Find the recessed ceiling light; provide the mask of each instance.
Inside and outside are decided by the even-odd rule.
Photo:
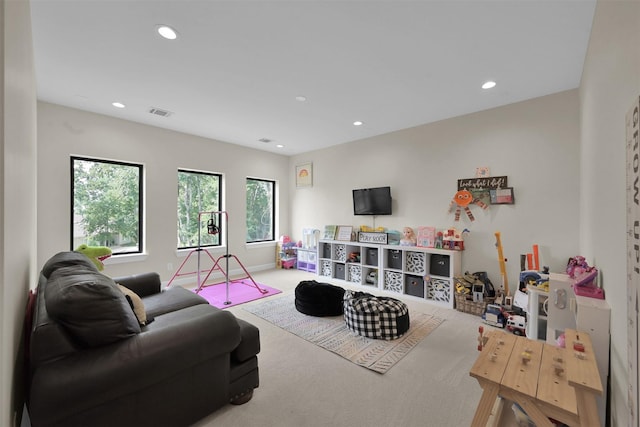
[[[160,35],[166,39],[173,40],[177,38],[177,32],[172,28],[168,26],[164,25],[157,26],[157,30]]]
[[[353,124],[355,126],[360,126],[364,124],[364,122],[360,121],[354,121]]]
[[[300,102],[303,102],[307,100],[308,99],[304,96],[296,96],[295,99]]]
[[[284,145],[280,144],[277,144],[276,147],[279,148],[284,148]]]
[[[496,82],[494,81],[486,81],[482,86],[483,89],[490,89],[496,86]]]
[[[115,107],[120,108],[125,108],[125,104],[118,102],[114,102],[111,104]]]

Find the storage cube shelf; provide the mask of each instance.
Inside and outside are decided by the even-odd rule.
[[[403,293],[403,289],[402,274],[397,272],[389,271],[384,271],[384,278],[383,289],[392,292],[399,293]]]
[[[350,284],[361,285],[368,288],[369,293],[373,287],[389,293],[405,295],[409,298],[416,298],[437,305],[449,308],[454,308],[454,277],[461,275],[461,252],[457,251],[409,246],[387,245],[378,245],[367,243],[321,240],[317,248],[318,272],[320,276],[344,281]]]
[[[317,248],[310,249],[302,248],[297,248],[297,269],[315,273],[317,272]]]

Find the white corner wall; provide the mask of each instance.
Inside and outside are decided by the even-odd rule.
[[[578,90],[573,90],[333,147],[290,158],[289,168],[293,176],[296,164],[313,161],[313,187],[297,189],[291,182],[291,231],[299,239],[303,227],[324,228],[326,224],[347,225],[374,225],[372,217],[357,217],[353,215],[351,189],[391,185],[393,201],[393,216],[376,216],[375,225],[400,230],[405,226],[435,226],[442,229],[452,226],[469,229],[462,258],[463,270],[488,272],[494,285],[501,284],[494,232],[501,232],[511,291],[517,287],[520,268],[519,255],[531,252],[533,244],[539,244],[541,264],[550,266],[553,271],[562,271],[568,258],[578,254],[579,178],[579,145]],[[476,167],[489,166],[492,176],[506,176],[515,193],[515,205],[491,205],[485,212],[478,206],[470,207],[476,219],[471,223],[463,213],[459,223],[454,223],[454,215],[446,213],[457,188],[457,179],[474,177]]]
[[[2,187],[0,194],[0,216],[2,223],[0,230],[2,245],[0,259],[0,426],[12,426],[19,422],[23,403],[24,392],[23,375],[24,371],[22,339],[25,309],[29,288],[35,283],[36,189],[36,93],[31,32],[30,8],[28,0],[0,0],[0,27],[4,30],[0,33],[1,47],[2,75],[0,116],[2,172],[0,176]]]
[[[74,155],[144,164],[145,175],[145,257],[139,261],[123,263],[107,262],[105,273],[113,277],[147,271],[157,271],[165,282],[170,279],[187,254],[176,254],[177,200],[177,170],[182,168],[223,174],[223,190],[224,208],[229,214],[229,253],[236,255],[247,269],[254,270],[275,267],[275,243],[246,245],[245,184],[247,176],[275,180],[278,187],[279,233],[288,233],[289,214],[288,207],[288,190],[289,186],[288,157],[92,113],[39,101],[38,109],[38,266],[57,252],[70,250],[70,156]],[[229,268],[232,274],[240,267],[231,261]],[[222,250],[211,250],[215,258],[222,254]],[[181,272],[197,271],[195,264]],[[184,278],[195,284],[196,277]]]
[[[628,384],[627,353],[627,328],[626,233],[625,116],[632,103],[640,94],[640,0],[622,1],[598,1],[580,88],[581,153],[580,252],[599,267],[608,302],[612,309],[611,327],[610,386],[611,407],[610,426],[628,426],[627,388]]]

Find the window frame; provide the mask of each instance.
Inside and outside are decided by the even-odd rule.
[[[138,249],[134,251],[129,251],[113,253],[112,257],[116,258],[120,256],[129,256],[139,254],[143,254],[145,249],[144,240],[144,165],[140,163],[136,163],[114,160],[90,157],[70,155],[70,160],[70,215],[70,251],[75,250],[74,245],[75,190],[75,174],[74,161],[81,161],[108,164],[120,166],[133,167],[138,169]]]
[[[276,226],[277,222],[276,218],[277,210],[277,192],[278,190],[277,181],[273,179],[260,178],[254,177],[246,177],[245,182],[245,207],[246,211],[245,216],[245,226],[246,228],[247,216],[249,212],[249,208],[246,204],[246,191],[249,180],[254,181],[266,182],[272,184],[272,199],[271,220],[272,238],[270,239],[256,240],[248,241],[245,233],[245,243],[248,245],[275,242],[276,238],[277,231]]]
[[[223,204],[224,199],[223,194],[224,185],[223,184],[224,176],[222,173],[183,168],[177,168],[177,174],[184,173],[210,176],[214,176],[218,178],[218,211],[224,211]],[[217,215],[217,226],[219,230],[218,235],[219,236],[217,244],[201,244],[200,248],[217,248],[224,247],[224,238],[226,231],[226,219],[219,215]],[[176,242],[176,251],[190,251],[198,248],[197,244],[193,246],[178,246],[178,242]],[[178,225],[176,220],[176,233],[178,230]],[[200,212],[198,212],[198,219],[200,222]],[[176,210],[176,214],[178,217],[178,213]],[[199,224],[200,228],[203,224]]]

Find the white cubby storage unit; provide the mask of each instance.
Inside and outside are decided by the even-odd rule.
[[[394,294],[400,294],[424,300],[431,303],[449,308],[454,308],[454,277],[461,274],[461,252],[458,251],[408,246],[386,245],[328,240],[321,240],[318,246],[318,275],[356,285],[363,286],[365,291],[370,292],[375,289]],[[357,258],[351,255],[357,253]]]

